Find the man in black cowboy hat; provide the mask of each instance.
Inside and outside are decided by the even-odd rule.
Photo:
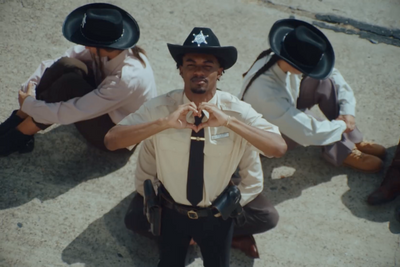
[[[184,89],[172,91],[147,102],[136,112],[130,115],[109,131],[105,138],[106,146],[111,150],[132,146],[144,140],[139,156],[136,174],[136,189],[140,195],[144,195],[143,180],[150,179],[159,189],[159,198],[162,206],[161,233],[159,241],[160,253],[160,266],[184,266],[186,251],[192,239],[201,247],[205,266],[229,266],[229,252],[232,240],[234,211],[258,197],[263,188],[263,174],[257,150],[269,157],[280,157],[286,152],[286,146],[276,127],[267,122],[247,104],[228,93],[217,90],[217,82],[224,70],[229,69],[237,60],[237,51],[233,46],[221,47],[215,34],[208,28],[194,28],[182,46],[168,44],[169,51],[176,62],[184,83]],[[231,178],[239,164],[243,180],[237,187],[231,185]],[[150,160],[146,155],[151,155]]]
[[[322,146],[324,159],[336,166],[345,165],[366,172],[378,172],[383,166],[382,158],[387,154],[385,148],[379,145],[363,141],[362,135],[355,125],[355,100],[352,89],[345,81],[339,72],[333,68],[335,60],[334,51],[329,41],[321,31],[307,22],[293,19],[285,19],[276,22],[272,27],[269,34],[270,49],[262,52],[248,71],[244,75],[244,82],[239,97],[250,104],[269,121],[278,126],[284,137],[289,149],[293,148],[299,144],[305,146],[311,145]],[[317,104],[327,119],[317,119],[308,109]]]
[[[146,101],[157,95],[153,71],[146,57],[144,50],[136,45],[140,35],[139,26],[131,15],[119,7],[109,4],[95,3],[82,6],[71,12],[64,21],[63,30],[64,37],[77,45],[67,51],[62,59],[44,61],[35,72],[22,87],[19,95],[20,109],[14,111],[8,119],[0,125],[0,156],[6,156],[17,151],[21,153],[33,151],[33,137],[38,131],[43,130],[55,123],[62,124],[69,124],[74,123],[79,131],[90,143],[99,148],[104,149],[104,137],[107,131],[127,115],[135,111]],[[30,96],[31,92],[35,97]]]

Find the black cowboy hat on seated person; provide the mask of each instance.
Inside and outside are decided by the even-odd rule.
[[[324,79],[329,76],[333,68],[335,61],[335,55],[331,44],[325,35],[318,29],[312,25],[306,22],[294,19],[285,19],[275,22],[270,31],[269,38],[270,47],[275,54],[303,73],[315,79]]]
[[[221,46],[217,37],[210,28],[195,27],[188,36],[183,45],[167,44],[169,51],[171,55],[174,59],[177,64],[181,64],[182,56],[189,53],[202,54],[210,54],[216,56],[220,61],[221,66],[226,70],[233,66],[236,62],[237,58],[237,51],[235,47],[231,46]]]
[[[123,50],[133,47],[139,39],[140,33],[139,27],[136,21],[129,13],[118,7],[110,4],[102,3],[94,3],[82,6],[71,12],[66,18],[64,22],[62,31],[65,38],[71,42],[85,46],[96,47],[110,49],[116,49]]]

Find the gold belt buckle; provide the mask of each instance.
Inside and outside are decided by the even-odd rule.
[[[197,219],[199,218],[197,212],[196,212],[192,210],[191,210],[187,212],[188,217],[191,219]]]

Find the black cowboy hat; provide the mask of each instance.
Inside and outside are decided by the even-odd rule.
[[[82,6],[71,12],[65,19],[62,30],[65,38],[71,42],[87,46],[122,50],[133,47],[139,39],[140,33],[139,27],[136,21],[129,13],[118,7],[110,4],[102,3],[94,3]]]
[[[189,53],[210,54],[215,56],[223,62],[219,62],[225,70],[230,68],[236,63],[237,57],[237,52],[236,48],[232,46],[221,47],[217,37],[210,28],[195,27],[191,32],[183,44],[184,45],[167,44],[169,50],[171,55],[178,64],[181,64],[182,55]]]
[[[270,47],[275,54],[303,73],[315,79],[325,79],[332,71],[335,61],[335,55],[331,44],[325,35],[318,29],[312,25],[306,22],[294,19],[284,19],[275,22],[270,31],[269,36]]]

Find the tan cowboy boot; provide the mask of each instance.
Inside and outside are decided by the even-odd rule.
[[[386,155],[386,148],[381,145],[370,142],[362,141],[361,143],[355,144],[357,149],[363,153],[373,155],[382,159],[384,159]]]
[[[346,166],[365,172],[372,173],[378,172],[382,169],[383,165],[383,163],[381,159],[375,156],[368,154],[363,153],[356,148],[354,148],[347,158],[343,161],[343,165]]]

